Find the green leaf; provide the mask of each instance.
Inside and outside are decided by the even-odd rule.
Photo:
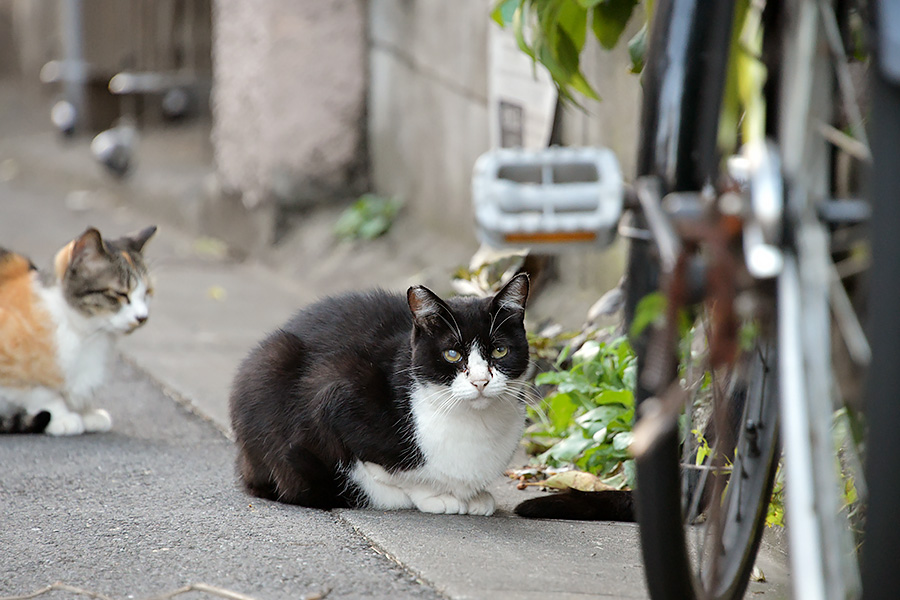
[[[637,304],[633,321],[630,330],[630,335],[633,339],[639,337],[647,327],[653,323],[658,321],[664,316],[667,303],[666,297],[660,292],[653,292],[643,297]]]
[[[601,482],[606,485],[618,490],[626,487],[627,483],[627,476],[623,473],[619,473],[610,477],[602,479]]]
[[[648,27],[646,22],[643,27],[634,35],[628,43],[628,51],[632,64],[631,73],[639,73],[643,70],[647,47]]]
[[[559,28],[565,32],[573,44],[576,50],[576,54],[581,52],[585,43],[587,24],[587,9],[574,0],[565,0],[560,7],[557,17],[557,23]]]
[[[599,405],[618,404],[624,407],[634,406],[634,397],[633,392],[629,389],[622,389],[618,390],[608,389],[601,392],[594,397],[594,402]]]
[[[632,459],[630,459],[622,462],[624,472],[626,480],[626,485],[628,488],[632,488],[635,486],[636,476],[636,462]]]
[[[552,460],[564,463],[571,462],[586,449],[591,446],[593,440],[582,436],[581,432],[577,432],[561,441],[539,457],[542,461]]]
[[[492,19],[502,27],[504,27],[513,21],[513,16],[515,12],[521,4],[523,0],[500,0],[496,3],[491,15]]]
[[[595,2],[592,18],[592,29],[595,36],[601,45],[608,50],[614,48],[630,20],[638,0],[608,0],[601,2]]]
[[[569,372],[551,371],[538,374],[535,378],[535,383],[538,385],[557,385],[569,379]]]
[[[629,447],[633,438],[631,431],[624,431],[617,434],[613,437],[613,448],[616,450],[623,451],[628,450]]]
[[[569,84],[571,87],[583,95],[594,100],[600,101],[601,98],[586,79],[582,73],[578,71],[570,77]]]
[[[556,361],[555,362],[555,366],[558,368],[567,360],[572,350],[571,345],[567,344],[560,353]]]
[[[605,427],[615,419],[620,416],[625,409],[621,407],[611,406],[599,406],[583,414],[576,419],[576,423],[589,431],[592,435],[601,429]]]
[[[559,383],[558,391],[562,393],[570,393],[574,392],[579,394],[588,396],[592,395],[595,389],[590,380],[580,373],[572,371],[567,379]]]
[[[400,206],[399,202],[394,199],[380,197],[367,193],[342,213],[334,227],[334,232],[338,237],[350,240],[354,239],[371,240],[387,232],[391,226]]]
[[[554,431],[558,433],[565,432],[572,420],[573,416],[578,408],[578,405],[574,402],[568,394],[558,393],[551,397],[548,402],[549,408],[549,417]]]
[[[621,380],[623,385],[626,389],[632,390],[636,389],[637,379],[637,368],[633,361],[623,371]]]
[[[521,3],[513,13],[513,19],[512,19],[514,35],[519,49],[535,61],[536,57],[534,50],[528,45],[524,32],[524,7]]]
[[[706,459],[711,453],[711,449],[708,442],[699,430],[696,429],[692,431],[698,443],[697,453],[695,461],[696,466],[700,466],[703,465]]]

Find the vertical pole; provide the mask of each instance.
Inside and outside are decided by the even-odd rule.
[[[86,97],[85,88],[87,81],[87,69],[84,61],[83,48],[83,7],[82,0],[62,0],[61,7],[63,57],[63,82],[65,99],[73,106],[76,112],[76,127],[80,128],[84,126]]]

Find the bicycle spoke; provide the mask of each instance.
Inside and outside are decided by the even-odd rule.
[[[822,19],[824,32],[832,55],[835,72],[844,107],[850,121],[850,126],[855,138],[862,146],[864,160],[871,161],[871,151],[863,122],[862,115],[855,93],[855,89],[848,66],[848,60],[833,7],[823,2],[819,2],[819,11]]]

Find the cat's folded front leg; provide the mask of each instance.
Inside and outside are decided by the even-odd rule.
[[[111,418],[108,412],[102,409],[89,409],[81,413],[83,423],[85,432],[108,432],[111,428]]]
[[[479,515],[488,516],[494,513],[496,505],[493,495],[487,491],[481,491],[467,501],[468,507],[468,514],[473,515]]]
[[[51,418],[45,430],[47,434],[56,436],[71,435],[78,435],[86,431],[81,415],[70,410],[64,400],[58,393],[45,388],[38,388],[31,391],[25,399],[25,406],[27,413],[33,415],[45,410],[50,413]]]
[[[411,508],[413,503],[405,490],[395,484],[390,473],[377,463],[359,461],[350,472],[350,477],[364,493],[369,507],[377,509],[388,510]]]
[[[51,419],[45,430],[47,434],[56,436],[77,435],[84,433],[85,427],[83,420],[80,414],[76,412],[70,411],[63,401],[59,401],[44,406],[42,410],[46,410],[51,414]]]
[[[493,514],[495,507],[495,502],[493,497],[489,492],[481,491],[470,497],[464,498],[452,493],[439,493],[425,488],[421,488],[409,492],[410,497],[419,511],[436,514],[465,514],[487,516]]]
[[[83,420],[78,413],[71,412],[66,409],[63,411],[49,411],[51,415],[51,419],[45,431],[47,434],[56,436],[73,435],[81,435],[85,430]]]
[[[462,500],[454,495],[449,493],[437,493],[433,490],[421,488],[409,492],[409,494],[416,508],[422,512],[434,514],[467,514],[468,508],[466,501]]]

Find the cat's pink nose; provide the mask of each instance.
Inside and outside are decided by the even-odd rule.
[[[479,391],[483,391],[489,381],[486,379],[480,379],[476,380],[471,380],[472,385],[474,385]]]

